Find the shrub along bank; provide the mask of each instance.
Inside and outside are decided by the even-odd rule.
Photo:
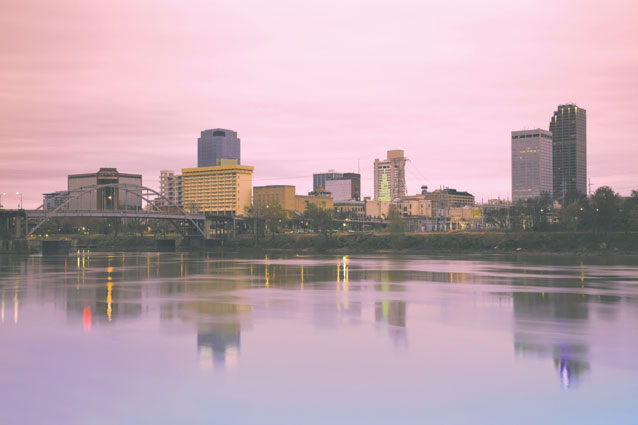
[[[459,233],[402,234],[341,234],[328,236],[315,234],[288,234],[274,235],[266,238],[229,240],[224,242],[224,248],[229,249],[255,248],[267,250],[272,249],[321,251],[368,252],[392,250],[422,252],[478,252],[483,251],[500,252],[523,251],[564,253],[599,252],[617,252],[638,253],[638,233],[619,233],[597,234],[588,233],[528,232],[500,233],[493,232],[479,233]]]

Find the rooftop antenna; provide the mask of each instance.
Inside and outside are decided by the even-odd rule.
[[[358,160],[358,174],[360,174],[360,157]]]

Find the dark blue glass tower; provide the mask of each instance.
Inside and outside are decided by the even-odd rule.
[[[205,167],[218,165],[218,160],[223,159],[229,159],[236,160],[240,165],[240,140],[235,131],[224,129],[209,129],[201,132],[201,136],[198,139],[198,167]]]

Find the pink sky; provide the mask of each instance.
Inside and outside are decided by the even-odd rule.
[[[157,1],[58,1],[4,0],[0,17],[0,188],[6,208],[17,207],[16,191],[24,192],[25,207],[39,206],[42,193],[66,189],[66,174],[97,171],[100,167],[116,167],[120,172],[141,173],[145,185],[157,188],[159,170],[196,166],[196,139],[202,129],[220,127],[237,130],[242,140],[242,163],[255,166],[254,185],[295,184],[299,194],[312,188],[312,173],[328,170],[355,171],[360,160],[364,195],[372,195],[372,165],[375,157],[384,158],[387,149],[404,149],[411,162],[406,172],[408,191],[415,194],[423,183],[434,189],[442,185],[472,192],[477,198],[510,197],[510,131],[547,126],[559,103],[574,102],[588,111],[588,174],[594,187],[606,184],[625,195],[638,187],[638,9],[634,1],[468,1],[464,2],[392,1]]]

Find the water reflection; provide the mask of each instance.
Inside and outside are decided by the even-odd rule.
[[[402,301],[386,301],[375,302],[375,320],[380,323],[384,323],[388,325],[388,333],[395,346],[407,346],[406,319],[406,303]]]
[[[439,376],[437,371],[463,369],[455,355],[464,353],[461,363],[473,364],[504,381],[520,373],[548,394],[555,390],[593,391],[603,385],[605,372],[619,366],[636,378],[638,349],[633,333],[638,322],[638,267],[614,262],[609,266],[559,258],[556,262],[502,259],[498,261],[383,256],[267,257],[255,259],[193,254],[149,253],[108,254],[80,252],[68,257],[0,256],[0,332],[8,348],[22,354],[26,349],[20,332],[34,341],[45,340],[51,330],[67,329],[77,337],[110,341],[134,332],[136,339],[127,342],[142,353],[147,345],[167,350],[183,347],[192,357],[176,355],[176,363],[225,375],[229,369],[246,370],[247,376],[260,376],[280,362],[300,374],[326,369],[326,382],[339,382],[342,375],[368,364],[361,376],[352,377],[352,385],[387,368],[416,388],[426,381],[442,389],[457,376]],[[60,336],[60,349],[73,344],[68,333]],[[0,371],[10,375],[18,369],[0,364]],[[551,378],[542,381],[542,371],[549,371]],[[99,348],[90,345],[85,349],[94,354]],[[427,369],[418,382],[410,380]],[[329,365],[340,365],[341,369],[332,372]],[[177,368],[173,363],[162,363],[162,367]],[[495,383],[477,382],[491,389]],[[162,331],[159,336],[153,333],[158,326]],[[249,377],[243,384],[255,384]]]
[[[517,292],[513,293],[515,325],[514,340],[516,352],[522,356],[532,355],[552,358],[557,371],[561,380],[562,388],[566,390],[577,385],[583,376],[589,371],[588,346],[584,337],[587,333],[587,324],[589,316],[588,305],[582,294],[564,293],[531,293]]]
[[[205,369],[217,367],[235,366],[238,361],[241,338],[241,316],[250,316],[251,306],[233,304],[196,302],[185,304],[182,310],[187,313],[195,313],[197,322],[197,346],[200,366]]]

